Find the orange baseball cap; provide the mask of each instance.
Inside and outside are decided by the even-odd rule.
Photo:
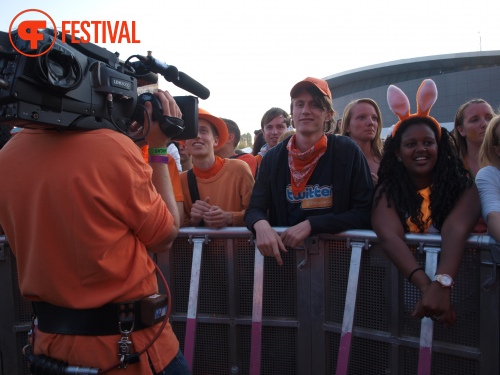
[[[293,97],[293,95],[297,90],[301,88],[313,86],[317,88],[321,93],[329,97],[330,100],[332,100],[332,95],[327,82],[324,80],[316,78],[310,77],[308,77],[294,85],[290,92],[290,96]]]
[[[198,115],[199,119],[204,119],[209,122],[217,129],[219,140],[218,145],[213,149],[217,149],[223,146],[227,141],[229,137],[228,129],[225,123],[221,118],[211,115],[208,111],[198,108]]]

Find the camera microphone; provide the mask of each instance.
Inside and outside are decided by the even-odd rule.
[[[154,58],[152,56],[150,51],[148,51],[148,56],[143,56],[137,55],[138,59],[144,66],[148,70],[155,73],[160,74],[169,82],[171,82],[178,87],[183,89],[202,99],[207,99],[210,95],[210,90],[186,74],[179,71],[175,66],[169,65]]]
[[[178,73],[178,80],[171,82],[175,85],[197,96],[202,99],[207,99],[210,95],[210,90],[192,78],[188,75],[180,71]]]
[[[175,66],[169,65],[154,58],[150,55],[149,51],[147,57],[138,55],[138,59],[145,65],[145,68],[154,73],[161,74],[168,82],[173,82],[178,80],[178,70]]]

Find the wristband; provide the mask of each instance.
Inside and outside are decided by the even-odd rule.
[[[425,271],[423,267],[419,267],[415,269],[410,273],[410,275],[408,277],[409,282],[411,282],[411,279],[414,273],[420,270]]]
[[[161,163],[168,164],[169,159],[167,155],[150,155],[148,158],[148,162],[151,163]]]
[[[167,148],[149,148],[148,150],[148,154],[151,155],[167,155]]]

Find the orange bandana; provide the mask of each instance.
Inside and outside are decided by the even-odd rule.
[[[423,197],[422,205],[421,203],[422,220],[424,224],[424,233],[427,232],[432,223],[431,219],[430,202],[430,187],[425,188],[417,192]],[[408,226],[411,233],[419,233],[419,230],[416,224],[415,224],[408,218],[406,222]]]
[[[327,146],[327,138],[324,134],[313,147],[306,151],[301,153],[295,146],[295,139],[296,135],[294,134],[290,139],[287,145],[288,155],[288,162],[291,174],[291,183],[293,195],[296,195],[304,189],[321,156],[326,152]]]
[[[215,163],[210,168],[206,170],[202,170],[193,165],[193,171],[196,177],[203,179],[208,179],[215,176],[222,168],[224,166],[225,160],[218,156],[215,156]]]

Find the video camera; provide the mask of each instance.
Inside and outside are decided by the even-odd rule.
[[[147,93],[138,95],[137,88],[146,85],[157,84],[159,73],[175,85],[197,96],[182,96],[174,97],[183,114],[182,121],[159,121],[163,131],[174,139],[188,139],[196,137],[198,129],[198,97],[205,99],[210,95],[209,90],[173,66],[168,65],[155,59],[151,56],[133,55],[124,62],[120,60],[118,53],[113,53],[92,43],[72,43],[70,35],[55,34],[54,30],[46,28],[36,50],[31,49],[30,42],[20,38],[15,30],[11,34],[13,43],[19,51],[28,54],[41,54],[54,44],[50,51],[36,57],[29,57],[16,51],[11,44],[8,33],[0,31],[0,127],[4,121],[13,126],[87,130],[105,128],[126,132],[133,121],[143,122],[144,104],[148,100],[153,101],[157,98]],[[162,115],[161,108],[153,113],[153,117]],[[159,100],[153,104],[153,109],[158,109]],[[66,38],[63,44],[62,37]]]

